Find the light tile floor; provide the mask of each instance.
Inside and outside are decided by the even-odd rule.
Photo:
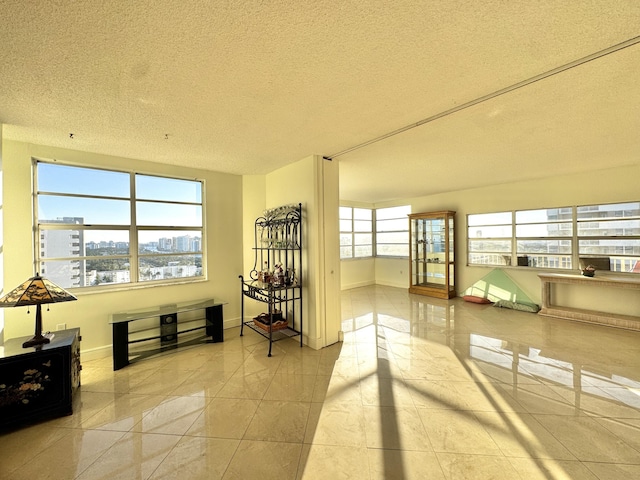
[[[608,480],[640,478],[640,333],[545,318],[532,314],[467,303],[459,299],[444,301],[408,294],[404,289],[374,286],[342,292],[344,342],[318,351],[300,347],[295,338],[274,344],[274,356],[268,359],[266,340],[251,331],[240,337],[238,328],[225,331],[225,342],[191,347],[139,362],[113,373],[110,358],[83,362],[82,385],[74,415],[0,434],[0,479],[225,479],[259,480],[316,479],[506,479],[553,479]]]

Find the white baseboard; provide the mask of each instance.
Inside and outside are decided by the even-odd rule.
[[[409,287],[406,283],[402,282],[377,282],[374,284],[379,285],[393,287],[400,288],[404,288],[408,289]]]
[[[345,290],[362,287],[368,286],[375,285],[375,281],[365,281],[361,282],[357,282],[345,285],[341,285],[341,290]]]
[[[111,344],[99,347],[91,349],[81,349],[81,359],[87,361],[100,359],[110,357],[112,356],[112,345]]]

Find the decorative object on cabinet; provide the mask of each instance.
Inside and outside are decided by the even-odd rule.
[[[206,299],[204,300],[195,300],[111,314],[113,355],[113,370],[119,370],[134,361],[154,355],[181,346],[191,345],[205,341],[209,343],[224,342],[223,323],[223,307],[226,303],[219,300]],[[205,337],[199,336],[190,337],[185,341],[179,343],[179,336],[189,333],[193,333],[205,329]],[[130,330],[129,324],[137,321],[135,329]],[[137,349],[130,351],[129,345],[136,345]]]
[[[455,285],[455,264],[454,259],[455,233],[455,212],[451,211],[433,212],[409,214],[410,252],[410,283],[409,292],[439,298],[448,299],[456,296]]]
[[[6,307],[27,306],[36,305],[35,330],[35,335],[24,342],[23,348],[27,348],[39,345],[50,343],[52,335],[42,335],[42,320],[41,305],[46,304],[78,300],[75,296],[36,273],[36,276],[30,278],[14,289],[5,295],[0,300],[0,307]]]
[[[240,274],[241,292],[241,337],[246,326],[269,340],[268,357],[272,356],[272,345],[275,341],[300,336],[300,346],[303,347],[302,328],[302,204],[283,206],[267,210],[254,222],[254,265],[247,280]],[[267,304],[267,311],[250,320],[245,321],[245,297]]]
[[[0,351],[0,428],[12,427],[18,424],[33,422],[46,418],[73,414],[73,397],[80,386],[80,328],[56,331],[55,337],[48,343],[26,348],[21,344],[30,337],[8,339]]]

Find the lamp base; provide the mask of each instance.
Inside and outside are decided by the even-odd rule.
[[[37,335],[32,338],[26,341],[22,344],[23,348],[27,348],[41,345],[50,343],[51,339],[54,335],[42,336],[44,335],[37,336]]]

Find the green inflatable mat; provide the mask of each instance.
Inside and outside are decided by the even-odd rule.
[[[495,269],[476,282],[464,292],[463,296],[469,296],[485,298],[497,304],[496,306],[501,306],[509,308],[509,304],[516,304],[535,307],[537,312],[537,305],[503,270]]]

